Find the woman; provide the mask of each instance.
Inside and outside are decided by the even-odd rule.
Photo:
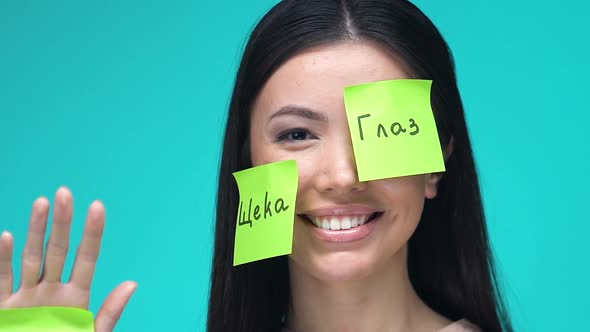
[[[435,331],[447,327],[451,329],[468,321],[487,331],[512,330],[497,287],[493,261],[489,247],[478,183],[451,56],[443,39],[430,20],[409,2],[390,0],[364,1],[360,0],[324,1],[282,1],[264,17],[253,32],[245,51],[238,74],[230,108],[219,183],[216,237],[209,310],[208,331],[278,331],[283,325],[294,331]],[[433,79],[432,104],[446,160],[447,172],[358,183],[344,108],[342,92],[345,86],[398,78]],[[300,175],[292,255],[234,267],[231,262],[238,196],[230,174],[235,171],[281,159],[297,159]],[[319,239],[310,220],[319,215],[343,215],[374,212],[381,213],[368,237],[347,246],[333,245]],[[279,109],[293,105],[302,110],[283,117],[275,116]],[[450,327],[451,321],[466,319]]]
[[[271,9],[254,30],[246,47],[237,77],[228,117],[220,174],[217,207],[217,219],[208,322],[208,331],[478,331],[512,331],[511,325],[497,286],[493,258],[489,246],[478,182],[451,57],[445,42],[430,20],[409,2],[400,0],[285,0]],[[446,172],[362,182],[358,181],[343,101],[343,87],[356,84],[402,78],[420,78],[433,80],[432,103],[446,164]],[[239,199],[232,173],[249,167],[287,159],[297,160],[300,175],[298,190],[292,254],[234,267],[232,261],[237,208]],[[92,272],[104,218],[102,204],[91,205],[90,215],[82,245],[84,261],[75,264],[73,280],[83,292],[88,289],[93,274],[79,275],[78,264],[87,264]],[[63,268],[61,256],[71,210],[71,196],[64,188],[59,191],[56,222],[62,228],[52,232],[48,253],[56,262],[47,262],[41,284],[49,277],[53,279]],[[124,282],[107,300],[96,321],[97,330],[110,331],[136,285]],[[363,225],[367,233],[360,239],[339,244],[326,239],[341,227],[344,220],[353,218]],[[25,252],[40,253],[45,222],[34,223]],[[4,286],[3,308],[14,304],[37,305],[23,296],[5,294],[8,287]],[[42,200],[34,206],[33,219],[46,220],[47,201]],[[11,247],[10,235],[2,236],[3,253]],[[322,230],[313,223],[329,220],[331,230]],[[41,269],[35,258],[28,276]],[[40,292],[35,277],[25,284]],[[71,302],[76,306],[87,307],[87,296],[83,303]]]

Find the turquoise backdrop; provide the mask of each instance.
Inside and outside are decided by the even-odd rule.
[[[12,231],[16,240],[15,257],[22,253],[32,201],[41,194],[52,198],[59,185],[67,185],[74,192],[75,210],[72,249],[79,242],[86,211],[92,199],[102,198],[107,208],[107,227],[91,300],[91,310],[96,312],[109,291],[122,280],[135,279],[140,285],[118,326],[118,331],[204,331],[212,244],[214,200],[223,122],[241,49],[253,25],[276,1],[139,1],[133,0],[79,1],[67,0],[45,1],[0,0],[0,228]],[[459,81],[481,177],[491,236],[517,331],[579,331],[587,327],[589,265],[587,236],[590,232],[586,191],[590,187],[587,139],[590,104],[588,96],[590,65],[588,2],[518,1],[415,1],[441,30],[455,55]]]

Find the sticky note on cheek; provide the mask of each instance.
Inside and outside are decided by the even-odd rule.
[[[5,332],[94,332],[94,321],[92,312],[83,309],[70,307],[33,307],[29,308],[0,309],[0,331]]]
[[[295,206],[298,184],[298,172],[296,161],[288,160],[264,165],[233,173],[237,183],[240,197],[237,215],[233,266],[277,256],[290,254],[292,250],[293,227],[295,214]]]
[[[444,160],[430,100],[432,80],[402,79],[398,80],[383,81],[347,87],[344,92],[346,113],[351,134],[358,175],[361,182],[388,178],[445,171]]]

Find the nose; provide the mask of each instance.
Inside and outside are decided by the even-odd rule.
[[[349,137],[341,137],[330,144],[325,144],[320,155],[320,159],[316,182],[317,190],[321,192],[332,192],[336,194],[347,194],[353,192],[366,191],[367,183],[362,183],[358,181],[358,175],[351,141]]]

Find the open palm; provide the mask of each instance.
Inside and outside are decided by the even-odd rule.
[[[105,221],[105,209],[100,201],[93,202],[89,209],[83,237],[78,249],[70,280],[64,284],[61,280],[68,249],[73,207],[71,192],[63,186],[56,192],[54,212],[54,220],[49,240],[45,249],[45,257],[43,261],[45,235],[49,210],[49,201],[42,197],[36,200],[33,205],[28,236],[22,256],[22,275],[19,289],[12,293],[14,280],[12,266],[13,239],[10,233],[4,232],[0,237],[0,309],[43,306],[52,306],[73,307],[88,309],[91,285],[99,252]],[[95,332],[108,332],[112,331],[129,299],[137,286],[135,282],[129,281],[121,284],[110,293],[96,317]]]

